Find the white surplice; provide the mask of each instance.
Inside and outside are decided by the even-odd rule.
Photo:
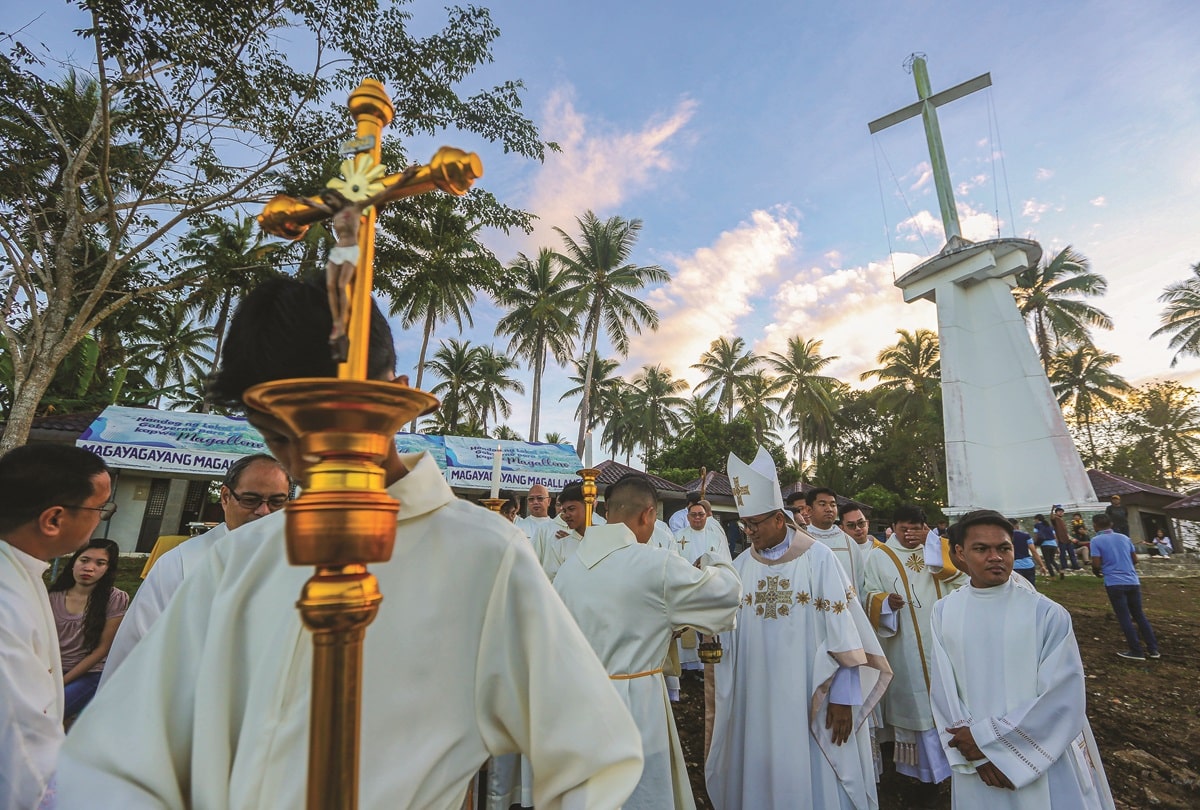
[[[641,731],[645,765],[640,783],[624,805],[627,810],[659,810],[694,807],[691,788],[662,673],[662,663],[674,631],[686,626],[708,634],[732,629],[741,594],[740,582],[729,560],[713,553],[700,557],[701,570],[669,551],[638,544],[632,532],[623,524],[589,528],[576,555],[562,566],[553,584],[608,671]]]
[[[104,685],[162,613],[190,571],[194,570],[218,539],[229,533],[225,523],[221,523],[204,533],[189,539],[162,556],[151,569],[133,599],[119,627],[106,660],[100,683]]]
[[[617,807],[632,791],[641,775],[640,734],[598,659],[538,566],[524,535],[497,514],[455,498],[430,454],[401,456],[408,473],[387,489],[400,504],[392,559],[371,566],[384,597],[364,643],[359,806],[365,810],[402,807],[459,810],[469,782],[488,756],[524,751],[535,768],[534,796],[539,809]],[[126,808],[299,808],[305,804],[313,644],[293,604],[313,569],[286,563],[283,512],[261,518],[217,542],[200,567],[187,578],[160,618],[75,725],[62,751],[58,780],[60,809],[93,808],[102,796],[106,806]]]
[[[1016,791],[986,786],[957,749],[944,748],[952,767],[953,807],[957,810],[1110,810],[1114,803],[1085,712],[1086,694],[1082,664],[1069,613],[1054,601],[1010,581],[1001,586],[979,589],[967,584],[935,605],[932,619],[933,649],[930,696],[938,729],[968,726],[983,755],[1015,785]],[[942,734],[943,746],[951,736]]]
[[[770,560],[749,547],[734,562],[744,589],[737,629],[722,636],[723,660],[714,666],[716,714],[706,769],[707,790],[716,810],[846,810],[878,807],[867,719],[890,681],[891,673],[853,587],[830,548],[789,527],[787,549],[778,560]],[[862,702],[853,708],[853,733],[845,745],[835,746],[825,725],[831,686],[839,668],[857,668]]]
[[[895,741],[895,763],[898,771],[926,782],[940,782],[950,776],[950,770],[941,748],[929,700],[929,674],[933,649],[930,625],[934,605],[947,594],[966,583],[967,577],[953,569],[935,571],[926,564],[924,545],[908,550],[894,536],[885,544],[876,544],[867,557],[864,584],[864,604],[869,618],[895,675],[882,701],[883,720]],[[898,593],[906,604],[894,613],[886,604],[891,593]]]
[[[548,516],[537,517],[532,515],[528,516],[515,518],[513,522],[516,526],[524,531],[531,542],[538,530],[543,526],[554,520]]]
[[[58,633],[42,577],[49,565],[0,539],[0,808],[37,808],[51,782],[59,749],[63,741],[64,697]]]
[[[860,544],[836,525],[824,530],[810,524],[803,530],[834,551],[836,558],[859,593],[863,592],[863,581],[867,556],[873,547],[871,543]]]
[[[582,538],[580,534],[568,528],[561,518],[556,518],[539,526],[532,540],[534,553],[549,580],[553,582],[559,570],[565,561],[574,555]]]

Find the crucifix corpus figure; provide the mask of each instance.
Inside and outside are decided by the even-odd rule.
[[[333,216],[332,224],[337,243],[330,251],[326,267],[326,286],[329,304],[332,315],[332,328],[328,339],[333,359],[338,362],[344,362],[348,359],[349,349],[348,327],[350,318],[352,285],[359,260],[359,229],[362,213],[359,206],[351,203],[335,191],[326,191],[321,198],[336,198],[343,203]]]

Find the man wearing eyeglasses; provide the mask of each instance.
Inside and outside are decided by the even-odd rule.
[[[896,676],[882,702],[885,738],[894,740],[893,756],[897,771],[928,785],[928,800],[935,798],[933,786],[951,776],[950,766],[939,740],[929,696],[929,674],[932,663],[931,619],[934,606],[939,599],[966,583],[969,579],[952,567],[934,569],[926,564],[925,545],[929,532],[924,511],[915,505],[902,505],[893,514],[893,533],[886,544],[877,544],[868,555],[865,574],[864,599],[871,622]]]
[[[857,543],[865,546],[869,549],[874,546],[874,541],[869,532],[869,521],[859,506],[851,502],[843,505],[839,508],[840,521],[841,529]]]
[[[747,808],[788,808],[792,810],[852,810],[878,806],[869,730],[866,721],[890,681],[890,670],[849,580],[831,549],[799,530],[785,511],[771,455],[762,448],[751,465],[730,454],[728,472],[743,528],[752,545],[734,561],[744,593],[735,629],[726,636],[723,659],[715,665],[715,718],[706,767],[707,790],[716,810]]]
[[[162,613],[191,570],[199,564],[218,539],[248,523],[282,509],[290,499],[291,481],[287,473],[277,460],[267,454],[255,454],[239,459],[229,467],[220,489],[220,502],[225,520],[202,535],[189,539],[160,558],[150,570],[134,598],[113,642],[100,683],[105,684]]]
[[[58,633],[42,577],[54,557],[72,553],[87,543],[101,520],[116,510],[109,500],[112,484],[106,465],[98,456],[81,448],[53,445],[29,445],[12,450],[0,458],[0,808],[34,808],[53,805],[52,777],[63,738],[64,695]]]
[[[525,517],[517,517],[513,523],[523,530],[532,542],[540,529],[552,521],[548,514],[550,502],[550,496],[547,488],[539,483],[530,487],[526,499],[529,514]]]

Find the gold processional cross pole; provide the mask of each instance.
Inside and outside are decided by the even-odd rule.
[[[308,810],[353,810],[357,807],[363,637],[383,598],[367,564],[386,562],[391,556],[399,504],[388,495],[382,463],[400,426],[439,405],[435,397],[401,383],[366,379],[376,210],[388,202],[437,189],[463,195],[483,172],[478,156],[444,146],[427,166],[416,166],[389,176],[381,162],[381,132],[394,118],[394,108],[381,83],[367,78],[349,97],[349,109],[356,123],[356,139],[344,144],[341,174],[319,196],[304,198],[276,196],[257,219],[267,233],[294,240],[302,237],[310,225],[331,218],[337,241],[326,268],[333,322],[330,345],[334,359],[340,361],[338,378],[289,379],[259,385],[246,391],[246,405],[281,419],[297,436],[302,456],[316,460],[302,473],[303,494],[285,510],[289,563],[316,566],[297,603],[303,623],[313,634],[314,649],[307,801]]]

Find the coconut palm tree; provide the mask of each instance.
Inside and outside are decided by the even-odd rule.
[[[771,352],[765,359],[768,365],[777,375],[778,383],[787,390],[783,398],[785,410],[795,429],[796,448],[801,470],[805,465],[806,449],[810,444],[816,446],[817,442],[807,437],[805,429],[807,423],[817,428],[816,433],[827,435],[831,434],[834,414],[833,390],[841,384],[837,379],[820,373],[838,356],[823,357],[820,353],[822,341],[814,339],[803,340],[799,336],[789,337],[784,352]]]
[[[516,283],[499,288],[495,296],[499,304],[509,310],[497,323],[496,334],[512,336],[507,351],[529,361],[532,367],[532,392],[530,437],[539,433],[542,381],[548,357],[552,357],[559,366],[566,365],[571,359],[579,329],[577,309],[565,294],[568,284],[567,274],[557,269],[553,251],[542,247],[533,261],[522,253],[510,264],[510,270],[517,275]]]
[[[681,422],[678,435],[680,439],[688,439],[695,435],[699,425],[708,417],[715,413],[715,409],[711,401],[711,395],[700,395],[692,394],[679,409],[679,414]]]
[[[428,368],[441,380],[430,391],[442,400],[437,416],[445,433],[460,434],[461,427],[477,416],[478,410],[474,397],[474,389],[480,378],[480,348],[471,345],[469,340],[444,340],[428,362]]]
[[[756,442],[761,446],[767,443],[780,444],[776,430],[783,425],[783,421],[775,409],[783,403],[782,393],[785,387],[778,379],[759,369],[745,379],[741,386],[743,405],[737,417],[749,423],[753,429]]]
[[[652,463],[664,439],[670,435],[678,433],[683,422],[675,409],[682,407],[686,402],[679,394],[689,389],[686,381],[674,377],[670,370],[660,365],[645,365],[630,382],[628,396],[631,423],[638,427],[637,441],[645,448],[647,463]]]
[[[555,255],[563,265],[570,286],[565,295],[578,304],[585,315],[582,339],[586,347],[587,366],[582,391],[583,399],[578,436],[580,446],[591,419],[591,380],[600,332],[604,330],[615,351],[623,357],[628,354],[630,330],[639,334],[644,326],[656,331],[659,316],[638,294],[649,284],[666,282],[670,275],[657,265],[640,266],[628,262],[643,223],[638,219],[626,220],[616,215],[601,222],[591,210],[577,220],[581,238],[577,241],[560,228],[554,228],[563,240],[564,252]]]
[[[1181,357],[1192,356],[1200,356],[1200,262],[1192,266],[1192,277],[1168,285],[1158,300],[1167,304],[1161,315],[1161,326],[1152,333],[1151,337],[1167,334],[1171,335],[1169,346],[1176,351],[1171,361],[1171,367],[1175,366]]]
[[[1178,488],[1186,472],[1200,466],[1200,405],[1196,390],[1182,385],[1175,381],[1166,381],[1149,385],[1135,391],[1130,398],[1133,417],[1128,428],[1133,435],[1150,440],[1153,448],[1152,459],[1161,477],[1171,488]]]
[[[181,385],[190,379],[203,379],[207,372],[211,359],[209,343],[214,337],[211,329],[197,324],[188,318],[189,306],[183,301],[174,301],[158,312],[155,321],[145,325],[140,335],[142,341],[129,347],[134,363],[147,367],[156,390],[155,408],[160,407],[163,395],[171,392],[171,382]]]
[[[523,441],[522,437],[512,428],[506,424],[501,424],[494,428],[490,435],[493,438],[500,440]]]
[[[474,384],[473,400],[475,405],[475,415],[480,421],[484,434],[488,433],[489,416],[496,419],[511,416],[512,407],[503,394],[507,391],[513,391],[522,395],[525,390],[523,384],[511,377],[510,373],[518,368],[518,364],[508,356],[498,353],[490,346],[478,347],[476,362],[477,377]]]
[[[220,359],[228,318],[240,292],[249,289],[279,272],[271,262],[271,258],[281,247],[281,243],[267,243],[255,220],[238,214],[232,221],[214,218],[191,231],[181,240],[180,249],[183,253],[178,263],[189,270],[193,280],[184,300],[204,323],[211,322],[216,341],[210,372],[215,372]],[[207,403],[200,407],[207,413]]]
[[[555,431],[553,431],[546,434],[544,438],[544,442],[550,444],[561,444],[565,443],[566,439],[564,435]]]
[[[1088,259],[1067,246],[1051,259],[1017,274],[1013,294],[1023,317],[1033,331],[1035,344],[1044,369],[1048,370],[1055,345],[1061,341],[1076,345],[1091,341],[1090,328],[1112,329],[1112,320],[1106,313],[1082,300],[1103,295],[1107,289],[1107,283],[1103,276],[1091,271]]]
[[[747,349],[744,339],[740,337],[728,338],[722,336],[712,342],[709,348],[691,368],[702,371],[706,375],[694,390],[706,389],[702,392],[707,395],[718,392],[718,406],[725,409],[727,422],[732,420],[735,407],[742,399],[742,387],[750,378],[762,360]]]
[[[883,389],[882,405],[897,410],[901,417],[917,417],[927,412],[940,398],[940,352],[937,334],[930,330],[920,329],[911,332],[898,328],[899,341],[892,346],[882,350],[876,358],[882,367],[862,373],[859,378],[863,380],[874,378],[880,380],[875,389]]]
[[[642,438],[643,427],[639,420],[639,414],[635,406],[632,387],[625,379],[617,378],[601,390],[596,396],[593,412],[604,425],[600,440],[601,449],[607,446],[613,458],[624,454],[627,465]]]
[[[1099,406],[1112,406],[1120,400],[1120,395],[1130,389],[1130,385],[1110,368],[1121,360],[1117,355],[1101,351],[1088,343],[1080,346],[1060,348],[1052,358],[1049,373],[1049,380],[1060,405],[1070,407],[1076,424],[1087,436],[1090,459],[1089,463],[1094,465],[1097,455],[1092,429],[1092,421]]]
[[[608,390],[618,388],[625,382],[615,374],[620,362],[612,359],[593,357],[590,363],[581,358],[572,361],[577,373],[568,378],[575,386],[562,394],[559,401],[582,396],[589,365],[592,369],[589,395],[586,400],[591,410],[591,418],[587,424],[587,429],[592,430],[603,420],[603,409],[599,404],[605,397]],[[585,399],[581,399],[576,411],[576,418],[582,418]]]

